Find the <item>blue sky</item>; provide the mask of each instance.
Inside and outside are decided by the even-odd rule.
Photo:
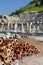
[[[31,1],[33,0],[0,0],[0,14],[6,14],[4,15],[9,14],[14,11],[24,6],[30,2]]]

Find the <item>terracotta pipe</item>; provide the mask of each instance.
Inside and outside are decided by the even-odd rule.
[[[5,65],[10,65],[10,61],[6,62],[5,61]]]
[[[0,50],[5,50],[6,48],[6,46],[2,46],[1,48],[0,46]]]
[[[18,54],[17,53],[17,58],[20,59],[22,59],[22,55]]]
[[[2,37],[1,39],[0,37],[0,45],[2,45],[3,41]]]
[[[4,52],[8,49],[10,49],[10,54],[8,58],[11,58],[9,60],[13,61],[17,58],[18,59],[24,58],[22,57],[35,54],[39,52],[37,48],[34,47],[36,46],[30,45],[27,43],[20,41],[22,40],[18,41],[20,40],[14,41],[16,40],[10,40],[10,38],[8,39],[3,40],[5,39],[2,40],[5,41],[0,44],[4,44],[5,42],[5,45],[1,46],[0,47],[0,51],[3,51],[1,52],[0,53],[0,55],[3,56],[5,57],[2,58],[5,58],[6,55],[4,55]],[[11,62],[6,62],[6,65],[7,65]],[[7,52],[6,53],[7,55]]]
[[[0,55],[1,56],[4,58],[5,57],[4,52],[1,52]]]

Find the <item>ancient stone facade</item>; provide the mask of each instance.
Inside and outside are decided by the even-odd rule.
[[[27,33],[43,33],[43,12],[36,13],[32,12],[31,13],[29,12],[30,13],[26,12],[25,13],[21,13],[18,15],[9,16],[5,15],[0,15],[0,32],[8,32],[6,31],[10,32],[14,32]]]

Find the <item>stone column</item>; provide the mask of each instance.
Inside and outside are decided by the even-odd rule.
[[[11,30],[13,30],[13,23],[11,23]]]
[[[37,29],[39,33],[40,30],[39,29],[39,24]]]
[[[29,33],[29,23],[27,21],[27,30]]]
[[[17,21],[15,24],[15,32],[17,32]]]
[[[33,32],[35,32],[35,24],[33,27]]]
[[[31,28],[32,23],[30,21],[30,34],[32,29]]]
[[[11,21],[8,17],[8,22],[7,20],[8,24],[8,33],[10,30],[10,25]]]
[[[2,24],[2,31],[4,31],[4,24]]]
[[[8,23],[8,32],[10,30],[9,25],[10,27],[10,23]]]
[[[39,19],[38,21],[38,26],[37,29],[39,33]]]
[[[25,30],[24,32],[23,22],[22,24],[22,31],[24,34]]]

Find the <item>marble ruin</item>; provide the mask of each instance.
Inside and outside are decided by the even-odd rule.
[[[11,16],[5,15],[0,15],[0,32],[8,32],[6,31],[10,32],[14,32],[12,33],[16,32],[19,33],[17,32],[24,33],[43,33],[43,12],[36,13],[32,12],[26,12],[22,13],[19,13],[21,14]]]

